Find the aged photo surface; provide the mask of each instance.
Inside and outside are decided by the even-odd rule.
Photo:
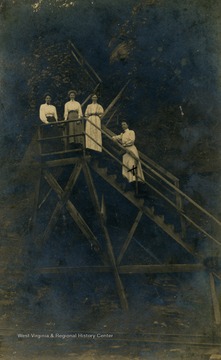
[[[42,359],[115,360],[204,360],[221,359],[221,140],[221,112],[220,67],[221,1],[215,0],[0,0],[0,118],[1,124],[0,147],[0,205],[1,262],[0,315],[1,343],[0,357],[5,360]]]

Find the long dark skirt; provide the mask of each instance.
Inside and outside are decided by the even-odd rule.
[[[44,139],[48,138],[48,140],[41,142],[42,146],[41,144],[42,153],[44,154],[47,153],[51,153],[56,152],[62,150],[62,146],[63,147],[61,139],[57,138],[58,139],[49,139],[51,138],[62,136],[62,132],[61,128],[58,127],[57,122],[55,125],[55,120],[48,118],[47,120],[51,123],[47,125],[46,125],[41,128],[41,138]]]

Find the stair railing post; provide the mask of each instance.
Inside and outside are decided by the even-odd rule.
[[[38,134],[38,138],[39,142],[38,140],[39,155],[41,156],[42,152],[42,145],[40,140],[42,139],[41,126],[38,126],[38,130],[37,128]]]

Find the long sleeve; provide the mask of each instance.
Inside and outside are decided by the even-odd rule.
[[[55,111],[54,115],[56,122],[58,121],[58,117],[56,107],[54,107],[54,113]]]
[[[41,105],[39,111],[39,115],[40,119],[42,122],[47,124],[48,123],[45,112],[44,105]]]
[[[83,114],[80,103],[78,105],[78,116],[79,118],[84,116],[83,115]]]
[[[122,139],[122,134],[123,136],[122,132],[120,135],[116,135],[111,138],[114,140],[116,140],[121,141]]]
[[[98,105],[98,111],[97,112],[100,117],[104,112],[104,110],[102,106],[100,105]]]
[[[85,117],[89,117],[90,116],[89,105],[88,105],[85,112]]]
[[[123,137],[122,139],[122,143],[124,147],[125,145],[125,147],[134,145],[135,139],[135,132],[132,130],[127,131],[126,134],[125,132]]]
[[[68,114],[68,103],[65,103],[64,110],[64,120],[67,120]]]

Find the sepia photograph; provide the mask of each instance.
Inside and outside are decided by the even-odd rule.
[[[0,233],[1,237],[0,338],[0,359],[9,360],[221,360],[221,57],[221,0],[0,0],[0,120],[1,124],[0,147]]]

